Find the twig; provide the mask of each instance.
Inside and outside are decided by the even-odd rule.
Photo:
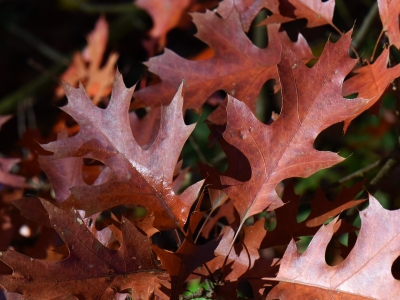
[[[376,1],[369,11],[367,15],[363,21],[361,26],[357,33],[352,41],[352,45],[357,49],[362,43],[366,37],[374,21],[378,15],[378,5]]]
[[[384,32],[383,28],[378,38],[374,47],[373,53],[372,53],[370,61],[372,63],[374,59],[375,54],[376,54],[377,47],[383,35],[383,34],[385,31]]]
[[[371,164],[352,173],[329,185],[325,187],[324,186],[324,190],[330,190],[339,186],[344,183],[357,178],[366,176],[365,175],[365,174],[376,169],[383,164],[386,160],[387,159],[383,159],[375,161]]]
[[[174,229],[174,233],[176,238],[178,248],[182,245],[182,241],[179,235],[179,233],[177,229]]]
[[[355,48],[354,48],[352,44],[350,45],[351,49],[356,56],[359,61],[360,59],[360,57],[358,53]],[[329,23],[342,37],[343,33],[343,32],[339,30],[340,29],[336,27],[333,23],[332,21],[331,23]]]

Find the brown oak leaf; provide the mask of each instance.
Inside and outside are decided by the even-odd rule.
[[[393,78],[396,78],[400,76],[400,64],[390,68],[387,67],[389,56],[389,49],[384,49],[383,51],[374,63],[362,67],[355,70],[356,75],[345,81],[343,85],[342,95],[346,96],[357,93],[359,98],[369,99],[365,106],[365,110],[371,108],[381,97],[386,89],[393,80]],[[350,123],[355,118],[352,118],[345,120],[344,129],[345,131]]]
[[[118,54],[112,53],[103,67],[101,67],[108,40],[108,24],[104,17],[100,17],[91,33],[87,36],[88,44],[82,53],[77,53],[74,55],[72,63],[66,71],[61,76],[61,80],[65,81],[75,86],[79,82],[83,82],[88,94],[96,105],[99,103],[102,97],[109,96],[113,82],[113,78],[115,71],[115,65],[118,58]],[[56,89],[56,94],[59,98],[64,95],[64,91],[61,86]]]
[[[188,8],[192,1],[192,0],[149,0],[137,0],[135,3],[137,6],[144,9],[149,13],[153,20],[153,26],[150,32],[150,36],[158,40],[159,45],[163,47],[166,43],[166,36],[169,30],[170,30],[177,26],[179,22],[184,11]]]
[[[354,66],[356,61],[348,56],[351,37],[351,31],[334,44],[328,42],[318,62],[310,69],[303,64],[289,49],[283,49],[281,60],[278,66],[279,77],[281,82],[283,99],[282,110],[277,120],[270,125],[266,125],[260,122],[246,105],[232,97],[228,95],[227,116],[227,125],[223,137],[227,142],[235,147],[245,155],[251,164],[251,177],[249,181],[243,182],[221,175],[221,183],[226,186],[225,191],[233,202],[242,220],[267,209],[272,210],[284,205],[275,191],[276,185],[282,180],[292,177],[307,177],[319,170],[329,167],[342,161],[342,157],[335,153],[315,150],[313,144],[318,134],[327,127],[361,113],[367,100],[358,98],[349,100],[341,97],[342,85],[344,78]]]
[[[398,1],[378,0],[378,5],[379,13],[382,23],[383,27],[383,31],[385,31],[389,39],[390,43],[394,45],[398,48],[400,48],[400,34],[399,21],[398,17],[400,13],[400,4]]]
[[[314,294],[314,298],[325,299],[322,295],[328,293],[346,293],[354,295],[355,299],[361,299],[362,296],[375,299],[396,299],[400,291],[400,282],[394,278],[391,271],[392,265],[400,253],[400,236],[399,231],[400,225],[399,210],[393,211],[385,210],[374,197],[370,196],[368,208],[360,212],[361,222],[361,228],[355,245],[348,256],[341,264],[334,266],[327,266],[325,259],[325,250],[331,239],[337,219],[320,229],[314,237],[304,254],[298,254],[294,240],[290,243],[282,259],[277,279],[284,281],[284,289],[279,285],[270,292],[267,299],[286,299],[279,296],[285,293],[300,292],[302,288],[311,290]]]
[[[275,24],[268,26],[269,46],[265,49],[258,48],[250,41],[243,31],[238,12],[234,8],[230,15],[225,19],[218,17],[214,12],[198,13],[191,14],[198,29],[196,36],[207,44],[215,51],[212,58],[200,61],[193,61],[182,58],[170,50],[166,49],[163,55],[151,58],[146,64],[151,72],[155,73],[163,80],[159,83],[140,90],[134,93],[135,102],[142,103],[146,106],[153,106],[159,103],[169,103],[177,86],[184,78],[185,82],[185,99],[184,108],[190,108],[199,109],[214,92],[221,89],[243,101],[254,111],[257,97],[263,84],[268,80],[273,78],[277,79],[276,65],[280,60],[281,43],[294,51],[302,58],[309,59],[313,57],[307,43],[300,34],[296,43],[291,41],[284,32],[278,32],[279,26]]]
[[[307,27],[310,28],[329,24],[334,26],[332,21],[334,10],[335,4],[335,0],[322,1],[320,0],[280,0],[279,3],[279,13],[276,7],[277,5],[275,1],[270,4],[272,9],[273,15],[258,24],[260,25],[276,23],[283,23],[291,21],[296,19],[300,19],[304,18],[307,19]]]
[[[21,293],[25,299],[53,299],[58,296],[70,294],[88,299],[112,299],[116,292],[132,289],[135,299],[147,299],[151,296],[158,285],[157,275],[166,275],[165,271],[157,265],[151,249],[149,238],[139,232],[132,223],[126,220],[122,225],[123,242],[119,250],[111,250],[102,245],[90,232],[86,227],[79,214],[72,210],[65,211],[56,207],[45,200],[40,201],[48,213],[51,224],[67,245],[69,250],[69,256],[62,261],[56,262],[34,259],[12,250],[1,252],[0,259],[14,270],[12,275],[0,275],[1,285],[8,291]]]
[[[129,123],[128,109],[133,91],[133,87],[128,90],[124,85],[121,74],[117,72],[115,78],[111,100],[106,109],[96,108],[87,96],[82,86],[76,89],[69,85],[65,85],[66,94],[69,100],[68,105],[61,108],[75,119],[80,126],[80,132],[75,136],[50,143],[42,146],[46,150],[54,152],[53,158],[84,157],[100,161],[109,168],[112,173],[111,177],[107,182],[97,185],[74,186],[68,199],[62,203],[63,207],[80,209],[85,211],[89,216],[109,208],[124,204],[138,204],[147,208],[149,213],[155,216],[154,227],[160,229],[183,228],[192,205],[203,182],[201,181],[189,187],[180,195],[176,195],[173,190],[173,177],[175,168],[182,146],[194,128],[195,124],[186,126],[183,120],[182,109],[183,99],[181,86],[173,100],[168,106],[163,106],[160,127],[158,134],[151,146],[146,149],[141,148],[133,138]]]

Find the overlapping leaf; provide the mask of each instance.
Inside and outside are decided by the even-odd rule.
[[[100,17],[91,33],[87,37],[88,43],[87,47],[80,53],[76,53],[73,58],[72,62],[68,69],[61,75],[61,80],[65,81],[73,85],[77,84],[79,81],[84,82],[88,94],[96,105],[100,102],[101,98],[110,94],[113,81],[113,76],[115,72],[115,65],[118,58],[118,54],[112,53],[107,60],[106,64],[102,67],[102,63],[108,40],[108,24],[104,17]],[[64,92],[61,86],[56,89],[57,96],[60,97],[64,95]]]
[[[361,227],[356,244],[346,259],[341,264],[332,267],[327,265],[325,261],[325,250],[331,239],[336,220],[320,229],[311,242],[307,250],[302,255],[298,253],[294,241],[291,242],[281,262],[278,278],[286,282],[283,290],[279,285],[269,294],[267,299],[279,299],[283,292],[288,293],[292,292],[300,293],[303,288],[314,292],[314,298],[323,297],[323,293],[331,291],[335,293],[347,293],[355,295],[354,299],[363,296],[375,299],[396,299],[400,291],[400,282],[394,278],[391,271],[393,263],[400,254],[400,225],[399,210],[393,211],[385,210],[374,197],[370,196],[370,202],[369,207],[360,213],[361,221]]]
[[[168,104],[177,86],[184,78],[186,87],[184,108],[200,108],[211,94],[218,90],[223,89],[243,101],[254,111],[257,97],[263,84],[270,79],[277,78],[276,65],[280,61],[281,42],[285,47],[290,48],[302,58],[307,59],[312,58],[312,54],[304,38],[300,34],[296,43],[292,42],[284,33],[278,33],[278,25],[268,25],[268,32],[269,46],[265,49],[258,48],[248,39],[242,29],[238,13],[233,9],[228,17],[224,19],[209,11],[203,14],[193,13],[193,20],[198,29],[196,36],[210,46],[214,51],[214,56],[210,59],[199,61],[191,61],[180,57],[170,50],[166,49],[163,55],[152,58],[146,64],[151,72],[155,73],[161,78],[162,82],[138,91],[134,94],[135,102],[139,100],[147,106],[153,106],[159,103]]]
[[[379,12],[383,27],[383,29],[388,37],[391,45],[392,44],[399,48],[400,48],[400,34],[399,21],[398,17],[400,13],[400,4],[398,1],[378,0],[378,6]]]
[[[0,260],[12,267],[13,275],[0,275],[0,284],[9,291],[21,293],[27,299],[51,299],[63,295],[73,295],[90,299],[112,299],[116,292],[132,289],[135,296],[140,299],[147,299],[152,295],[157,285],[157,276],[166,274],[156,263],[152,253],[149,238],[140,233],[127,219],[122,225],[123,242],[119,250],[111,250],[102,245],[90,232],[83,223],[81,216],[72,210],[68,211],[62,210],[41,199],[42,204],[48,213],[51,224],[67,245],[69,250],[69,256],[61,262],[53,262],[35,259],[26,256],[12,250],[1,253]]]
[[[63,203],[63,207],[73,207],[84,210],[89,215],[116,206],[124,204],[137,204],[142,205],[148,209],[149,213],[156,217],[154,226],[159,229],[167,229],[179,227],[183,227],[191,206],[196,198],[202,181],[186,189],[182,195],[176,195],[173,190],[173,174],[182,147],[195,125],[184,125],[182,111],[182,89],[179,90],[170,105],[163,107],[160,128],[157,136],[151,146],[146,149],[141,148],[133,138],[129,123],[128,109],[134,88],[127,89],[122,80],[122,76],[117,72],[114,83],[113,93],[109,104],[106,109],[97,108],[91,103],[82,86],[76,89],[69,85],[65,85],[66,93],[70,103],[61,108],[73,117],[80,125],[80,133],[70,138],[56,141],[42,146],[47,150],[54,152],[54,158],[63,158],[75,156],[85,157],[99,160],[109,168],[113,174],[110,180],[99,185],[85,186],[74,186],[71,190],[71,196]]]
[[[284,179],[291,177],[307,177],[321,169],[329,167],[342,161],[342,157],[335,153],[323,151],[318,151],[313,148],[313,142],[320,132],[331,125],[357,115],[363,111],[366,100],[362,99],[347,100],[341,96],[342,85],[344,78],[355,65],[355,61],[348,56],[351,31],[345,35],[335,44],[328,42],[318,62],[313,68],[309,69],[288,49],[283,49],[281,60],[278,66],[279,76],[282,88],[283,105],[279,118],[270,125],[266,125],[257,120],[251,111],[244,103],[237,100],[232,97],[228,97],[227,113],[227,126],[223,136],[226,141],[241,151],[249,160],[251,167],[251,179],[243,183],[232,178],[221,176],[221,184],[228,186],[225,190],[235,205],[242,220],[266,209],[272,210],[284,204],[275,192],[275,186]]]
[[[359,98],[369,99],[365,106],[365,110],[369,108],[377,102],[393,79],[400,76],[400,65],[397,65],[392,68],[387,68],[389,56],[389,49],[385,49],[373,64],[369,64],[360,68],[355,71],[356,75],[352,77],[344,82],[342,93],[344,97],[352,94],[357,93]],[[345,121],[344,128],[346,130],[350,123],[355,118],[351,118]]]

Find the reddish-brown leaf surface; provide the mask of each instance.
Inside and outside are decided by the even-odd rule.
[[[378,0],[378,6],[379,12],[383,27],[383,29],[386,33],[389,39],[390,44],[394,45],[398,48],[400,48],[400,36],[399,21],[398,17],[400,13],[400,4],[398,1]]]
[[[260,23],[259,25],[277,23],[283,23],[298,19],[306,18],[307,22],[307,27],[311,28],[328,24],[333,25],[332,21],[335,4],[335,0],[322,1],[320,0],[285,0],[275,1],[269,0],[268,9],[270,9],[273,15]]]
[[[87,37],[88,43],[87,47],[81,53],[77,53],[74,55],[72,63],[66,71],[61,76],[61,80],[65,81],[75,86],[79,82],[83,82],[88,94],[96,105],[101,101],[101,98],[110,94],[114,76],[116,63],[118,58],[118,54],[112,53],[103,67],[101,67],[108,40],[108,25],[104,17],[100,17],[91,33]],[[60,97],[64,95],[64,89],[60,86],[56,91],[57,96]]]
[[[235,0],[225,0],[220,3],[218,7],[217,11],[223,18],[227,18],[234,9],[239,13],[241,22],[242,24],[243,30],[247,32],[250,28],[250,26],[253,21],[255,17],[261,9],[265,8],[269,10],[274,14],[279,14],[279,2],[276,0],[243,0],[239,1]]]
[[[336,220],[321,228],[314,237],[304,254],[298,254],[294,241],[291,242],[281,262],[281,266],[277,278],[286,282],[286,294],[290,291],[295,292],[297,288],[295,284],[305,285],[311,287],[321,288],[321,295],[324,290],[332,290],[336,292],[344,292],[376,299],[396,299],[400,291],[400,282],[394,278],[391,271],[392,265],[400,253],[400,225],[399,210],[393,211],[385,210],[374,197],[370,196],[370,203],[368,208],[360,212],[361,222],[361,228],[355,246],[346,259],[340,264],[332,267],[327,265],[325,261],[325,250],[332,237]],[[280,298],[283,289],[278,288],[270,293],[268,299]]]
[[[149,33],[152,38],[158,39],[158,43],[163,47],[166,42],[166,36],[168,31],[176,27],[179,22],[184,11],[188,8],[192,1],[190,0],[182,0],[178,1],[174,0],[137,0],[135,3],[137,6],[144,9],[149,13],[153,20],[153,26]]]
[[[297,18],[307,18],[307,27],[315,27],[324,25],[328,24],[332,24],[332,20],[334,11],[335,4],[335,0],[329,0],[325,1],[317,0],[288,0],[295,8],[294,13]]]
[[[82,86],[76,89],[69,85],[65,85],[66,92],[69,103],[61,108],[73,117],[80,125],[80,132],[75,136],[50,143],[42,146],[47,150],[54,152],[53,158],[64,158],[76,156],[95,159],[100,161],[109,168],[112,173],[111,177],[107,182],[97,185],[74,186],[71,190],[71,196],[63,203],[64,207],[73,207],[84,210],[90,215],[118,205],[127,204],[138,204],[147,208],[149,213],[155,216],[154,227],[161,229],[169,229],[183,226],[186,221],[190,208],[197,196],[202,180],[188,188],[179,197],[173,190],[173,177],[176,164],[182,147],[195,125],[185,125],[182,114],[182,89],[179,90],[170,105],[163,107],[159,132],[151,146],[145,150],[134,140],[130,127],[128,109],[134,88],[127,89],[122,80],[122,76],[117,72],[114,83],[113,93],[107,109],[96,108],[87,96]]]
[[[342,95],[346,96],[357,93],[359,98],[369,99],[364,108],[368,109],[378,101],[394,78],[400,76],[400,66],[398,65],[388,69],[389,49],[385,49],[373,64],[369,64],[360,68],[355,71],[356,75],[345,81],[343,85]],[[345,120],[344,129],[346,130],[350,123],[355,117]]]
[[[186,60],[170,50],[166,49],[163,55],[151,58],[146,64],[151,72],[155,73],[161,78],[162,82],[138,91],[134,94],[135,102],[139,100],[147,106],[153,106],[159,103],[169,103],[177,87],[183,78],[185,82],[185,97],[184,108],[200,108],[204,103],[215,91],[223,89],[243,101],[254,111],[257,97],[263,84],[270,79],[277,78],[276,65],[280,59],[281,43],[294,51],[302,58],[307,60],[313,57],[311,52],[304,38],[300,34],[296,43],[291,42],[285,33],[278,31],[279,25],[268,25],[268,32],[269,46],[265,49],[258,48],[249,40],[243,31],[238,14],[234,8],[229,16],[224,19],[209,11],[205,13],[193,13],[193,21],[198,29],[196,36],[210,46],[214,51],[214,56],[210,59],[199,61]]]
[[[68,211],[59,209],[48,202],[41,200],[44,207],[48,212],[50,223],[67,245],[69,250],[69,256],[62,261],[56,262],[34,259],[14,251],[10,250],[1,253],[0,260],[12,267],[13,275],[0,275],[0,282],[8,291],[21,293],[24,298],[35,299],[53,299],[58,296],[70,294],[88,299],[112,299],[116,292],[131,289],[137,299],[147,299],[152,295],[157,285],[157,275],[165,275],[165,271],[157,265],[153,256],[149,239],[138,231],[133,224],[126,220],[122,225],[123,242],[119,250],[112,250],[105,247],[89,232],[80,216],[72,210]]]
[[[343,79],[351,70],[355,64],[355,60],[351,59],[348,55],[351,31],[334,44],[328,42],[318,62],[310,70],[289,50],[284,48],[278,68],[282,89],[283,104],[279,118],[270,125],[265,125],[258,120],[244,103],[237,100],[232,97],[228,97],[227,113],[227,127],[223,135],[225,140],[238,149],[246,156],[250,163],[252,172],[251,179],[243,183],[231,178],[221,176],[221,183],[228,186],[225,190],[234,203],[242,220],[266,209],[272,210],[284,205],[275,191],[276,185],[284,179],[292,177],[307,177],[319,170],[336,164],[344,160],[338,154],[324,151],[318,151],[313,148],[313,142],[320,132],[331,125],[357,115],[363,111],[366,100],[357,98],[350,100],[341,97]]]

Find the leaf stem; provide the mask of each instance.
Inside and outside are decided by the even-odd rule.
[[[382,30],[375,44],[372,55],[371,54],[370,62],[372,63],[374,59],[374,57],[376,53],[377,47],[383,35],[384,31],[385,32],[382,28]]]

